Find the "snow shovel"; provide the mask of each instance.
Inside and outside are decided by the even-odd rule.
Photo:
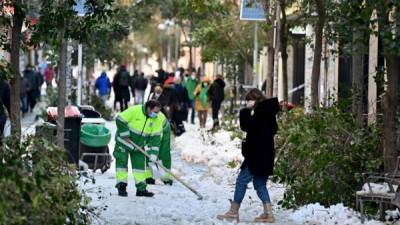
[[[198,200],[202,200],[203,198],[203,196],[197,192],[197,191],[182,180],[177,176],[170,171],[170,170],[166,168],[161,164],[157,161],[151,161],[161,168],[166,172],[171,174],[171,175],[175,180],[179,182],[188,189],[192,192],[197,196],[198,196]],[[123,139],[133,146],[147,157],[150,159],[150,155],[142,148],[130,140],[128,139]]]

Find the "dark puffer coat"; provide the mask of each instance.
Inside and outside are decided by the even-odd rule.
[[[277,98],[271,98],[263,101],[257,104],[254,109],[245,108],[240,111],[240,128],[247,133],[245,141],[242,144],[242,153],[245,159],[242,165],[242,168],[249,167],[250,173],[256,176],[268,176],[273,174],[274,160],[275,156],[274,137],[278,128],[276,119],[276,115],[279,110],[279,103]]]

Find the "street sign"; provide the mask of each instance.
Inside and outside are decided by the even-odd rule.
[[[257,21],[265,21],[266,19],[264,8],[264,3],[263,5],[262,0],[241,0],[240,16],[240,20]]]
[[[78,16],[83,16],[87,13],[87,9],[85,7],[86,0],[77,0],[75,1],[76,5],[73,6],[73,9],[76,13],[77,11]]]

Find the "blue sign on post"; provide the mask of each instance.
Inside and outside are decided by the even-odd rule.
[[[266,19],[264,8],[264,6],[261,0],[241,0],[240,19],[241,20],[260,21],[265,21]]]
[[[84,16],[87,12],[86,8],[85,7],[86,0],[76,0],[76,5],[73,6],[73,9],[76,13],[77,11],[78,16]]]

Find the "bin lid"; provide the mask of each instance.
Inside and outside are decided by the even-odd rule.
[[[84,118],[86,117],[82,118],[82,124],[105,124],[106,120],[105,122],[105,119],[101,118]]]
[[[65,116],[66,118],[71,117],[80,117],[80,112],[78,108],[79,107],[73,106],[66,106],[64,110]],[[58,114],[58,108],[56,107],[48,107],[46,111],[47,111],[48,116],[52,118],[56,118]]]

